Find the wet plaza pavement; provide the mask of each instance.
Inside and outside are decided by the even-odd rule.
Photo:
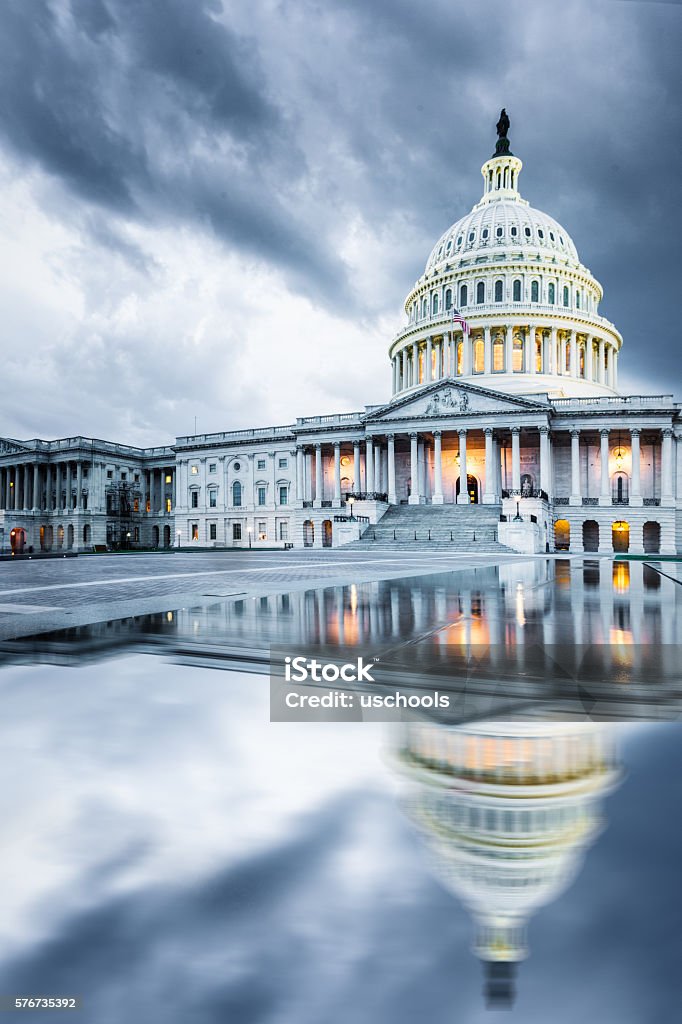
[[[33,988],[81,995],[87,1021],[314,1024],[484,1021],[500,1005],[513,1020],[566,1022],[585,1019],[625,1024],[674,1019],[679,1004],[680,908],[677,879],[681,854],[682,739],[679,718],[682,590],[676,563],[615,562],[608,559],[477,559],[425,564],[425,559],[285,559],[275,552],[265,560],[219,562],[219,556],[109,559],[115,581],[102,586],[104,559],[78,560],[80,576],[66,578],[46,564],[29,580],[17,564],[0,600],[58,606],[57,613],[34,612],[38,633],[1,644],[0,797],[4,819],[3,922],[0,928],[0,994]],[[271,644],[319,644],[415,650],[446,657],[473,647],[497,651],[496,678],[510,689],[528,676],[528,652],[599,647],[604,680],[623,700],[613,715],[564,715],[556,702],[531,714],[469,718],[447,726],[430,719],[398,726],[367,722],[269,723],[267,657]],[[163,592],[139,599],[160,602],[148,611],[124,597],[151,575]],[[48,633],[50,615],[80,614],[83,623]],[[32,613],[5,615],[25,627]]]

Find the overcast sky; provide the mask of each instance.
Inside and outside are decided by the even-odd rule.
[[[402,321],[402,301],[418,276],[437,237],[481,197],[480,165],[492,153],[501,105],[510,112],[512,150],[524,160],[521,194],[564,224],[606,294],[600,309],[624,334],[620,387],[638,393],[680,392],[679,265],[682,7],[673,2],[515,0],[281,0],[1,0],[0,67],[0,179],[2,354],[0,434],[19,438],[91,435],[137,444],[162,444],[194,429],[209,431],[292,421],[300,415],[357,409],[389,398],[388,344]]]

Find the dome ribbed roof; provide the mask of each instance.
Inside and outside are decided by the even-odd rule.
[[[511,154],[505,157],[494,157],[481,167],[486,189],[481,200],[470,212],[455,223],[443,234],[434,247],[426,264],[425,272],[429,273],[439,265],[460,259],[505,252],[507,248],[515,251],[530,249],[533,256],[540,254],[550,258],[558,256],[578,266],[580,262],[576,248],[569,234],[559,223],[547,214],[530,206],[518,193],[518,179],[523,163]]]

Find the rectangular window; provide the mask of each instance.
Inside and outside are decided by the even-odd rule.
[[[257,462],[257,466],[258,470],[265,470],[266,468],[266,460],[264,459],[258,459]]]
[[[172,475],[170,474],[165,474],[165,483],[167,484],[171,484],[172,482]]]
[[[135,528],[134,526],[134,541],[135,543],[139,543],[140,539],[140,529],[137,525]]]
[[[288,541],[288,522],[279,522],[279,541]]]
[[[232,523],[232,540],[242,540],[242,523]]]
[[[151,510],[151,504],[150,499],[146,499],[146,507],[145,509],[148,514]]]
[[[135,499],[133,504],[133,508],[134,512],[138,512],[139,510],[139,499]]]
[[[209,492],[209,507],[213,508],[217,507],[217,491],[213,490]]]
[[[191,465],[191,467],[190,471],[192,475],[198,475],[198,466],[196,465]]]
[[[217,540],[217,523],[209,523],[209,540]]]
[[[209,463],[209,473],[216,473],[217,469],[217,464],[215,463]]]
[[[140,481],[140,475],[141,474],[138,473],[134,474],[134,481],[135,483],[139,483]]]
[[[197,523],[193,523],[191,526],[191,537],[192,541],[198,541],[199,537],[199,527]]]
[[[286,458],[279,458],[278,463],[278,467],[281,469],[286,469],[288,466],[288,459]]]
[[[167,497],[165,500],[166,513],[171,513],[172,509],[172,502],[170,497]]]
[[[266,486],[259,486],[257,490],[257,504],[260,506],[264,506],[266,503]]]
[[[285,486],[281,486],[279,489],[279,505],[287,505],[288,499],[288,488]]]
[[[113,477],[113,471],[111,470],[107,470],[107,479],[112,479]]]
[[[198,508],[198,504],[199,504],[198,500],[199,496],[198,491],[191,491],[191,508]]]
[[[267,525],[265,521],[258,521],[258,541],[265,541],[267,538]]]
[[[127,479],[127,474],[126,472],[122,472],[121,475],[121,480],[124,481]]]

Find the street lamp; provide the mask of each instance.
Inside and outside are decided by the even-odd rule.
[[[249,548],[250,550],[252,546],[252,527],[248,526],[247,530],[248,534]]]
[[[353,506],[355,499],[352,495],[348,498],[348,503],[350,506],[350,520],[352,521],[354,520],[353,511]]]
[[[130,540],[131,534],[129,530],[126,534],[127,543],[127,547],[129,550],[130,546]]]
[[[177,539],[177,547],[180,548],[182,531],[177,529],[176,533]]]

